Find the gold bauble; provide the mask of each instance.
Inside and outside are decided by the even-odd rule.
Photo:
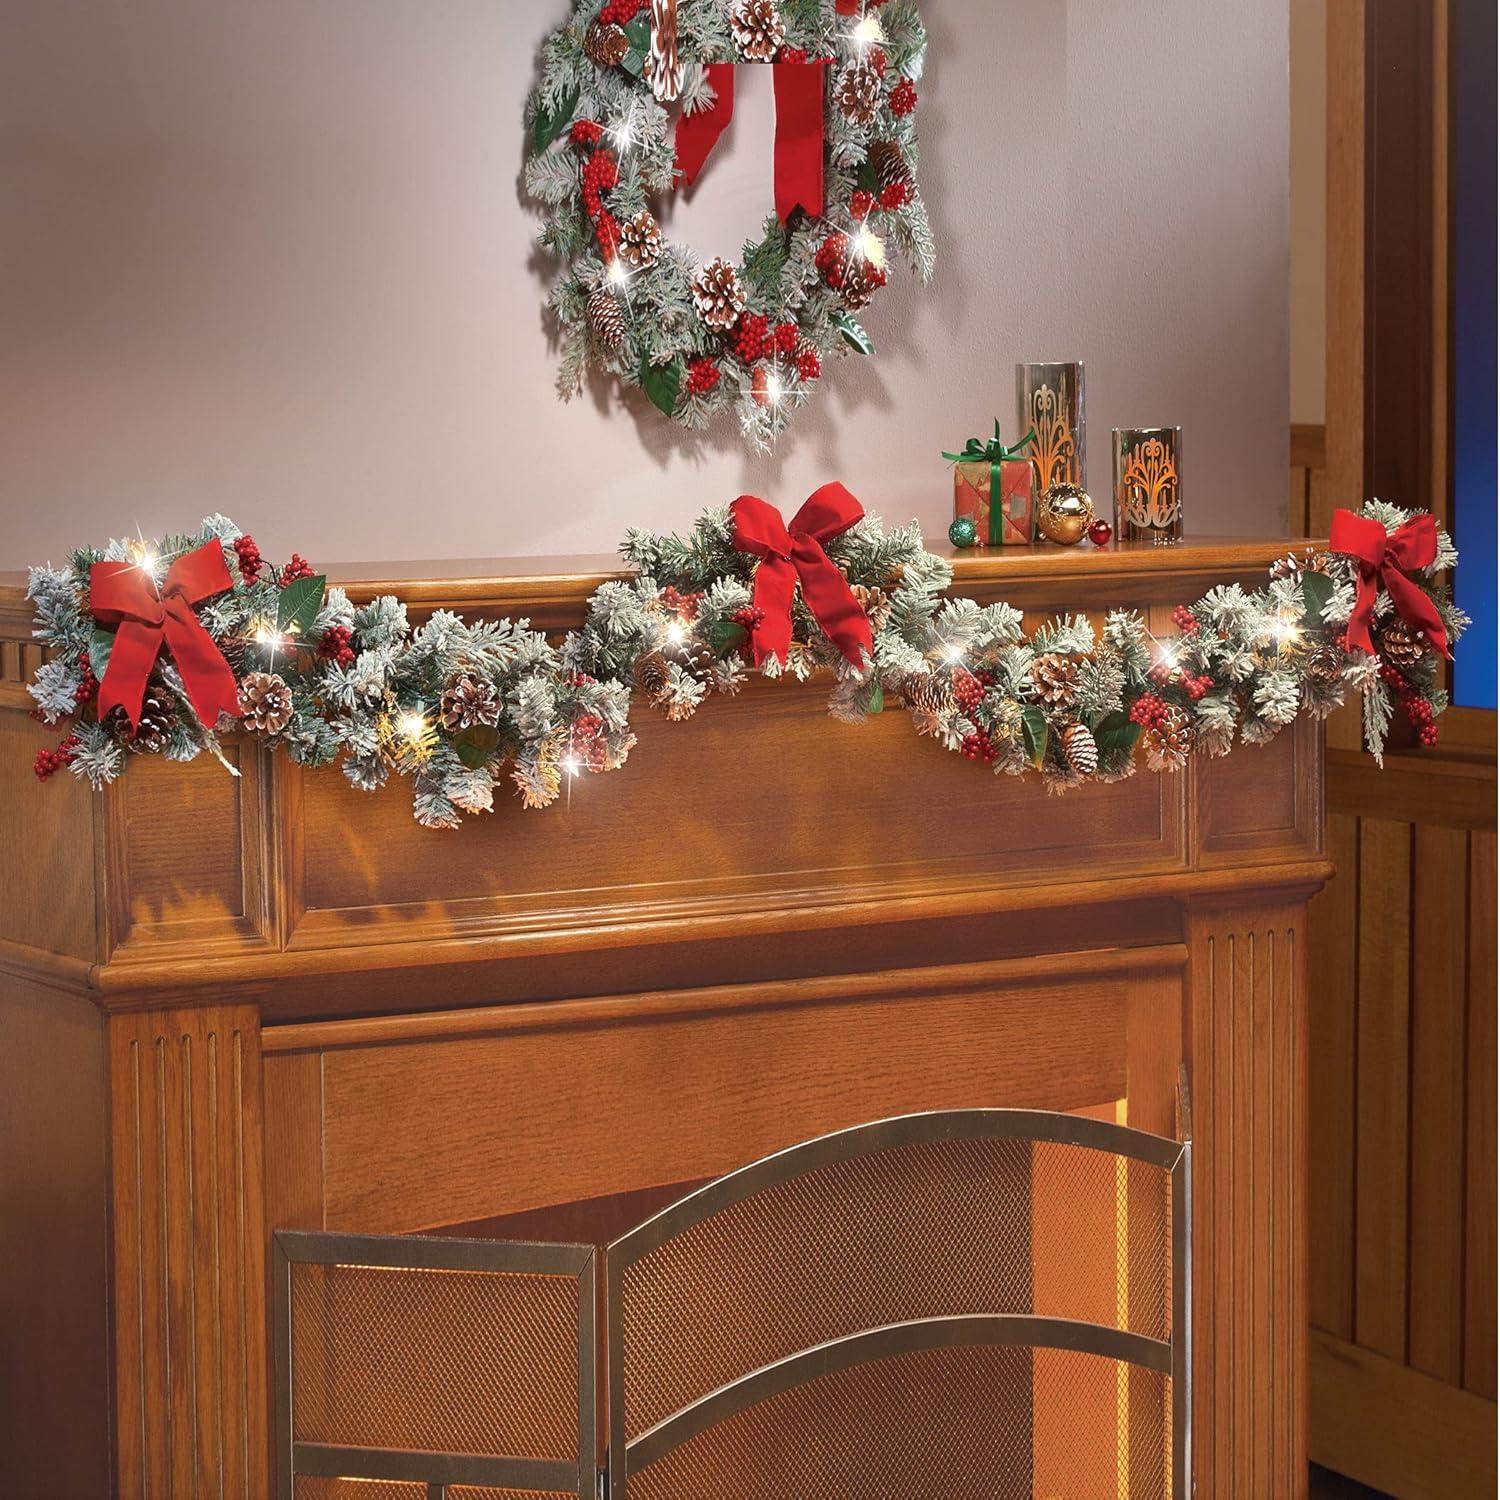
[[[1095,516],[1092,500],[1081,487],[1070,483],[1059,483],[1051,486],[1044,494],[1038,507],[1037,527],[1041,535],[1052,542],[1062,545],[1075,545],[1082,541]]]

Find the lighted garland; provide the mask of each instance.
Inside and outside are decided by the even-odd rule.
[[[684,538],[630,531],[621,550],[638,575],[602,585],[589,601],[585,626],[556,644],[519,621],[466,620],[444,609],[413,629],[401,600],[384,596],[358,607],[297,557],[277,571],[226,517],[210,516],[196,534],[77,551],[67,567],[30,570],[37,637],[53,648],[29,687],[43,723],[68,726],[62,744],[37,752],[39,778],[64,768],[100,789],[144,752],[182,761],[220,752],[219,735],[245,733],[310,768],[337,761],[353,786],[374,791],[394,774],[411,779],[417,820],[439,828],[492,808],[495,787],[510,782],[528,808],[555,802],[568,779],[621,768],[634,742],[629,720],[633,693],[674,721],[691,717],[713,693],[736,694],[750,676],[753,636],[763,623],[752,597],[755,559],[735,547],[729,511],[706,512]],[[825,547],[867,619],[873,648],[856,668],[831,641],[797,591],[786,658],[768,654],[760,670],[771,677],[832,674],[831,714],[854,723],[881,709],[905,708],[918,732],[998,773],[1040,775],[1052,790],[1183,766],[1188,757],[1266,741],[1302,713],[1324,718],[1351,692],[1362,696],[1367,744],[1378,760],[1398,708],[1430,744],[1446,702],[1434,642],[1407,621],[1424,612],[1451,642],[1469,622],[1434,578],[1457,558],[1451,541],[1417,513],[1436,543],[1430,564],[1397,577],[1366,584],[1373,655],[1350,644],[1362,583],[1357,559],[1324,551],[1283,560],[1258,592],[1224,584],[1174,613],[1178,633],[1156,639],[1136,612],[1111,611],[1098,632],[1084,615],[1060,617],[1027,637],[1016,608],[947,596],[951,567],[926,550],[917,524],[889,531],[866,515]],[[224,587],[182,613],[215,649],[233,709],[205,724],[194,709],[204,690],[184,680],[185,642],[175,661],[152,651],[136,708],[98,711],[122,627],[101,623],[96,593],[105,574],[151,598],[178,592],[174,580],[191,561],[220,566]],[[1361,513],[1394,538],[1413,515],[1376,501]]]
[[[733,409],[750,444],[768,446],[808,397],[831,356],[874,351],[856,315],[888,281],[887,244],[927,282],[935,266],[935,243],[917,185],[916,104],[927,38],[912,0],[712,0],[579,0],[572,17],[542,47],[540,80],[527,102],[526,192],[544,207],[540,244],[566,264],[548,299],[560,336],[559,392],[566,399],[579,393],[592,367],[642,389],[663,413],[692,430]],[[703,257],[665,240],[651,208],[702,161],[681,162],[682,131],[730,106],[727,64],[762,63],[776,66],[779,104],[785,70],[801,69],[819,93],[812,105],[821,184],[785,183],[799,156],[778,146],[776,214],[739,258]]]

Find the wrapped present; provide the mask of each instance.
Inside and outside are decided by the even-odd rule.
[[[955,516],[972,516],[979,546],[1028,545],[1034,540],[1036,519],[1035,466],[1022,452],[1034,439],[1033,432],[1009,449],[1001,441],[998,419],[994,436],[987,444],[971,437],[962,452],[942,454],[954,465],[954,494]]]

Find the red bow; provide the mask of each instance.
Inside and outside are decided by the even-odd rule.
[[[777,110],[774,155],[774,185],[777,214],[784,225],[798,206],[816,218],[824,209],[824,61],[801,63],[777,63],[772,66]],[[678,170],[688,186],[695,181],[714,146],[732,119],[734,106],[734,64],[716,63],[708,65],[708,77],[716,95],[712,107],[678,117],[675,136]]]
[[[98,713],[101,720],[118,704],[133,728],[137,723],[148,678],[164,643],[170,649],[179,669],[188,696],[201,722],[211,729],[222,712],[238,713],[237,683],[232,669],[193,611],[193,605],[232,587],[221,544],[216,538],[174,561],[159,589],[150,570],[133,563],[112,561],[95,563],[90,570],[90,603],[95,619],[118,627],[99,694]]]
[[[1347,631],[1350,645],[1376,655],[1371,631],[1378,585],[1383,584],[1402,618],[1427,637],[1437,651],[1452,659],[1443,622],[1430,597],[1405,575],[1430,565],[1437,555],[1437,528],[1432,514],[1419,514],[1388,535],[1384,524],[1342,508],[1334,513],[1330,530],[1330,549],[1350,557],[1358,572],[1356,600]]]
[[[823,485],[809,497],[788,526],[776,509],[758,497],[743,494],[730,506],[734,547],[762,559],[755,573],[753,603],[765,615],[754,631],[754,653],[757,666],[770,654],[785,662],[792,635],[792,607],[798,580],[807,606],[825,633],[850,663],[859,668],[874,651],[870,623],[844,575],[828,557],[822,545],[844,533],[865,515],[861,504],[840,482]]]

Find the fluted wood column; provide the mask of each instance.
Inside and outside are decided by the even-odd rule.
[[[269,1494],[260,1028],[253,1004],[118,1014],[109,1019],[112,1128],[112,1207],[117,1476],[121,1497],[213,1495],[253,1497]]]
[[[1192,1130],[1195,1143],[1194,1256],[1194,1466],[1199,1496],[1306,1495],[1306,1213],[1305,1190],[1306,999],[1303,904],[1191,909],[1187,915],[1191,992],[1189,1004]]]

